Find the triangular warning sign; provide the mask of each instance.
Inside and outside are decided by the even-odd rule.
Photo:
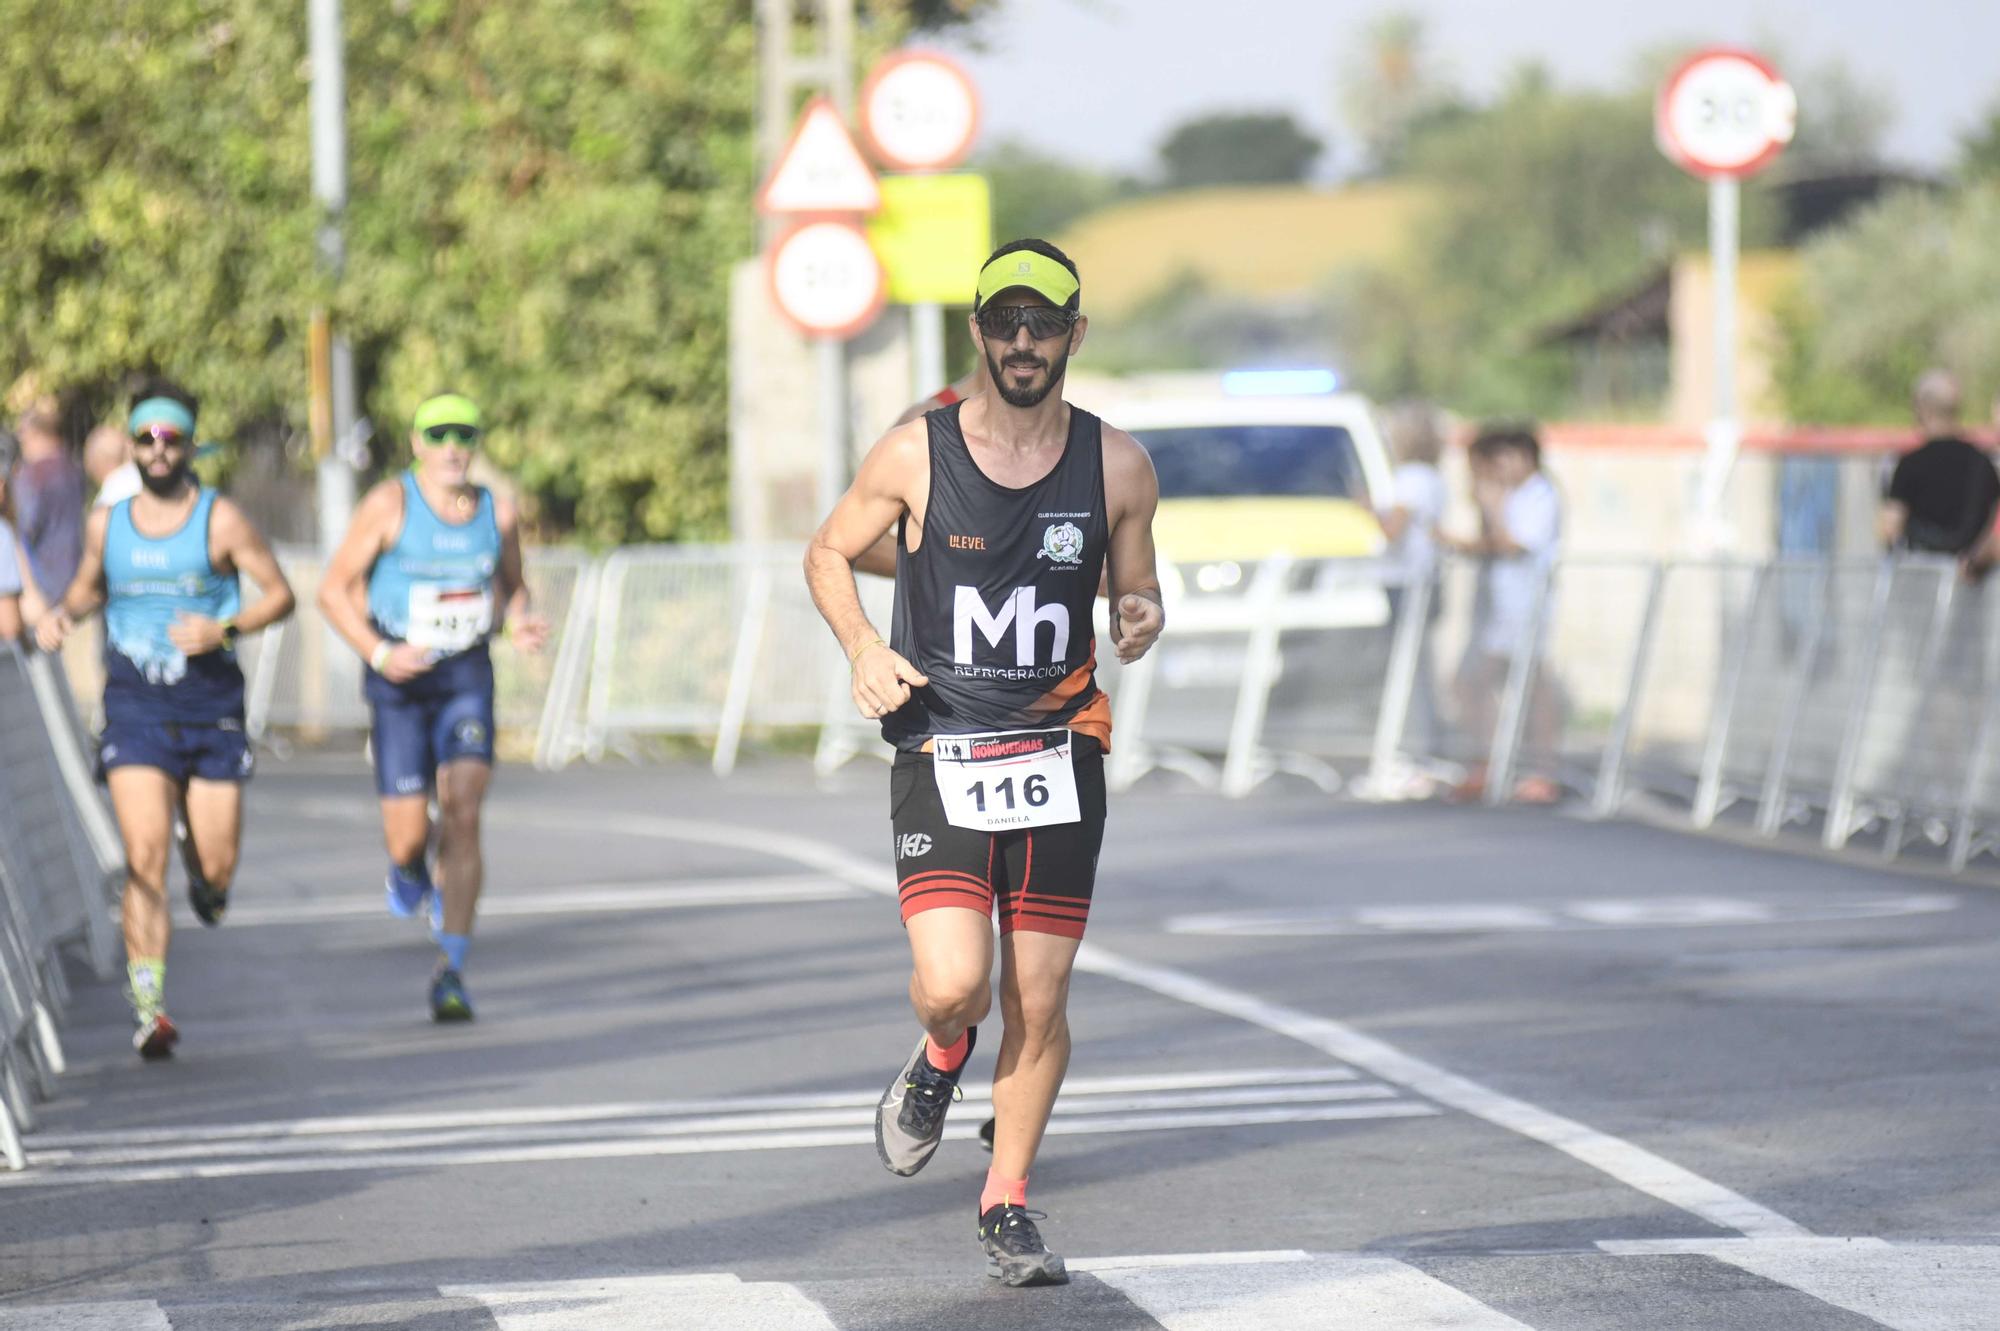
[[[758,197],[757,208],[763,214],[840,212],[874,214],[882,205],[875,175],[866,163],[832,103],[823,97],[814,99],[803,111],[790,143],[780,157]]]

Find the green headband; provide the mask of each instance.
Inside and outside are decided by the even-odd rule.
[[[128,417],[128,433],[136,434],[150,426],[163,425],[172,427],[183,435],[191,435],[194,430],[194,416],[182,403],[167,397],[154,397],[143,400],[133,407]]]
[[[995,258],[980,273],[976,293],[976,307],[982,307],[993,297],[1006,290],[1022,288],[1036,292],[1058,307],[1066,306],[1080,290],[1080,281],[1059,262],[1034,250],[1012,250]]]
[[[481,425],[480,413],[477,405],[463,395],[447,393],[429,398],[418,406],[413,417],[414,428],[420,432],[436,426],[461,426],[477,431]]]

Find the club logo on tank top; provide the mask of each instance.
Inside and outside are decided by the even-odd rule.
[[[1047,526],[1043,535],[1041,548],[1035,558],[1049,560],[1054,567],[1075,566],[1081,563],[1085,547],[1084,531],[1072,519],[1088,519],[1091,515],[1087,512],[1075,513],[1040,513],[1038,519],[1060,519]]]

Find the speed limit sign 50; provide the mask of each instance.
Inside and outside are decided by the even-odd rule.
[[[1663,85],[1656,108],[1656,133],[1665,155],[1690,172],[1708,178],[1749,176],[1767,166],[1791,140],[1796,129],[1797,101],[1794,91],[1768,62],[1747,51],[1719,48],[1699,52],[1681,64]]]
[[[777,240],[767,259],[770,288],[775,305],[803,334],[840,339],[856,336],[877,318],[886,300],[886,279],[881,264],[863,231],[851,221],[823,219],[804,222]]]

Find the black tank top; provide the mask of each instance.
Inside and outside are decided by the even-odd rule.
[[[883,719],[883,737],[903,750],[917,750],[929,736],[1070,725],[1109,746],[1109,704],[1096,684],[1093,608],[1108,543],[1100,419],[1073,406],[1063,457],[1046,477],[1023,489],[1009,489],[988,478],[973,461],[960,429],[961,403],[928,412],[930,486],[920,548],[908,550],[906,523],[900,524],[891,646],[930,679],[904,706]]]

